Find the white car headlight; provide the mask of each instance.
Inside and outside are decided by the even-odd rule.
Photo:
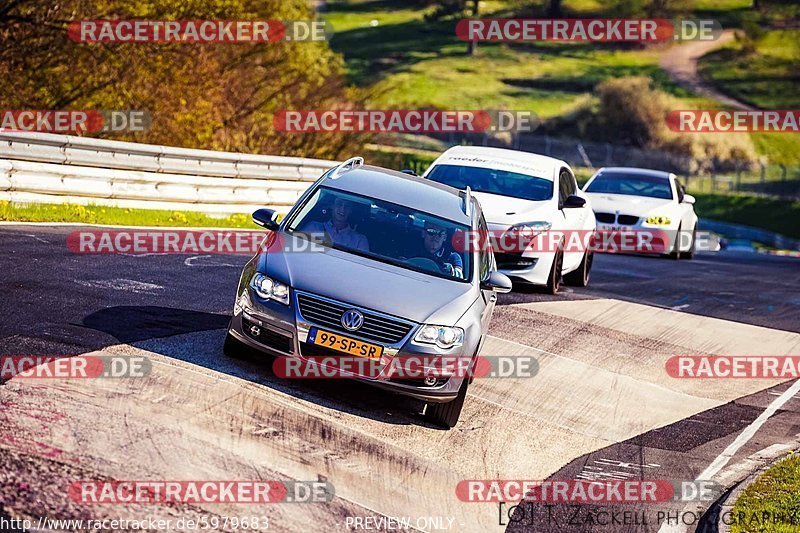
[[[551,222],[543,221],[531,221],[533,222],[528,222],[517,224],[511,227],[507,232],[517,232],[527,234],[534,236],[544,232],[550,230],[552,226]]]
[[[653,215],[646,218],[646,224],[650,225],[659,226],[667,226],[671,224],[671,221],[669,217],[661,215]]]
[[[458,327],[454,327],[424,324],[420,329],[415,336],[414,340],[419,343],[435,345],[443,349],[449,349],[463,344],[464,336],[464,330]]]
[[[289,306],[289,286],[274,280],[260,273],[256,273],[250,282],[250,286],[257,295],[264,299],[271,299]]]

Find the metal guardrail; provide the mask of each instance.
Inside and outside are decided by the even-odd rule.
[[[800,250],[800,241],[766,230],[744,225],[702,218],[701,217],[699,225],[702,230],[709,230],[722,235],[730,239],[739,239],[758,243],[775,248],[786,250]]]
[[[20,203],[71,203],[158,209],[176,209],[214,213],[246,212],[262,207],[281,209],[291,206],[313,181],[337,162],[315,159],[210,151],[133,143],[63,135],[0,131],[0,199]]]

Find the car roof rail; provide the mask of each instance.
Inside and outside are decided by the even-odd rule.
[[[364,158],[359,156],[355,156],[348,159],[335,167],[333,171],[329,177],[329,179],[336,179],[345,171],[354,169],[364,165]]]
[[[464,211],[467,216],[471,217],[472,210],[471,199],[472,198],[471,194],[471,190],[468,185],[465,190],[464,201]]]

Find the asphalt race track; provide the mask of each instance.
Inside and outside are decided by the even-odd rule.
[[[271,528],[281,531],[348,531],[347,517],[408,517],[424,531],[480,531],[664,531],[656,513],[694,510],[691,504],[650,505],[636,524],[586,525],[591,509],[563,506],[544,511],[542,506],[460,502],[454,488],[463,479],[651,479],[692,480],[706,474],[729,487],[752,467],[800,439],[800,394],[793,396],[795,383],[770,380],[677,380],[666,375],[663,362],[671,355],[800,355],[800,259],[737,252],[701,253],[692,261],[617,255],[597,255],[589,289],[567,288],[555,298],[528,291],[501,295],[484,352],[488,355],[533,355],[540,364],[536,377],[475,380],[458,426],[448,432],[428,425],[418,416],[419,405],[354,382],[289,382],[273,376],[268,361],[227,359],[220,351],[243,256],[75,255],[66,250],[66,236],[74,227],[0,225],[0,355],[79,355],[98,352],[149,357],[154,371],[139,379],[67,380],[12,379],[0,385],[0,500],[7,503],[0,513],[32,517],[88,518],[149,516],[248,515],[269,516]],[[83,479],[232,479],[329,480],[337,491],[332,503],[254,505],[80,506],[65,497],[70,482]]]

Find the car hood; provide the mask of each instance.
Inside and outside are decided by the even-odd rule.
[[[470,284],[436,277],[326,247],[323,251],[292,252],[281,250],[275,251],[269,250],[260,256],[258,271],[288,284],[293,288],[421,323],[426,322],[452,326],[463,315],[478,296],[478,291]],[[305,242],[290,235],[282,234],[288,244]]]
[[[622,214],[643,217],[655,211],[662,210],[670,210],[674,204],[673,200],[626,195],[603,193],[584,193],[590,200],[594,212],[611,213],[618,211]]]
[[[550,221],[555,213],[553,200],[536,201],[514,198],[488,193],[474,192],[473,194],[479,201],[485,217],[488,223],[493,226],[509,226],[515,224],[541,220]]]

